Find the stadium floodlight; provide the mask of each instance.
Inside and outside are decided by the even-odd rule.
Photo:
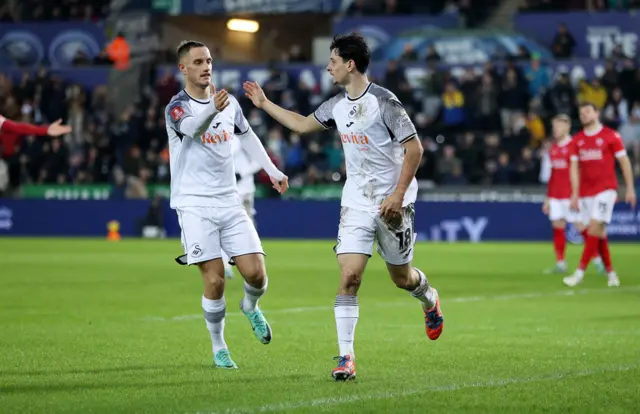
[[[227,23],[227,29],[232,31],[236,31],[250,33],[256,33],[259,29],[259,23],[254,20],[238,19],[230,19]]]

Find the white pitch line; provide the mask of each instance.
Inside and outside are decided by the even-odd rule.
[[[640,362],[632,365],[620,366],[612,366],[595,369],[561,373],[555,373],[531,377],[497,379],[473,383],[457,383],[396,392],[387,392],[359,395],[352,395],[337,397],[331,397],[307,400],[233,409],[229,409],[222,411],[199,411],[194,414],[237,414],[256,413],[279,412],[304,408],[335,406],[359,402],[365,402],[396,398],[402,398],[425,394],[431,392],[445,392],[479,388],[495,388],[517,384],[526,384],[547,381],[553,381],[571,379],[608,373],[614,373],[630,371],[640,368]]]
[[[583,295],[595,293],[613,293],[621,291],[640,291],[640,286],[626,286],[615,288],[587,288],[574,290],[568,289],[550,292],[536,292],[491,296],[479,296],[457,297],[449,298],[443,297],[443,304],[493,301],[508,301],[522,299],[532,299],[548,297],[565,296]],[[305,307],[285,308],[270,310],[264,310],[264,314],[286,314],[308,312],[321,312],[333,310],[334,306],[317,306],[315,307]],[[201,319],[203,314],[191,314],[187,315],[180,315],[172,317],[161,317],[153,316],[145,318],[144,320],[162,322],[176,322],[188,320]],[[407,300],[399,302],[384,302],[374,303],[368,306],[380,308],[415,306],[415,302],[411,300]],[[227,312],[225,316],[242,316],[242,312]]]

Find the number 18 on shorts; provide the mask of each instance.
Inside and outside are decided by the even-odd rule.
[[[414,222],[415,212],[413,204],[403,207],[401,214],[393,219],[382,218],[375,212],[365,211],[347,207],[342,207],[337,244],[334,249],[337,254],[359,254],[372,255],[374,244],[377,240],[377,251],[386,262],[393,265],[403,265],[411,262],[413,258],[413,249],[416,238],[414,230]]]

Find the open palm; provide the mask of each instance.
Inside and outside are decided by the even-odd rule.
[[[47,134],[50,136],[58,136],[70,133],[72,130],[71,126],[61,124],[62,120],[58,118],[58,120],[50,125],[47,130]]]
[[[250,81],[246,81],[243,85],[244,91],[245,89],[245,94],[252,102],[257,108],[262,108],[267,99],[265,94],[263,90],[256,82]]]

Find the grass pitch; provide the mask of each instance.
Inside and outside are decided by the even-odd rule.
[[[640,402],[640,245],[612,245],[613,258],[623,287],[606,288],[606,279],[590,270],[584,283],[574,290],[563,287],[560,276],[542,275],[541,270],[554,262],[550,244],[418,244],[414,263],[425,271],[441,296],[446,326],[439,341],[429,341],[424,332],[423,317],[418,303],[389,282],[380,257],[374,256],[365,275],[360,295],[360,318],[356,333],[358,381],[337,384],[329,377],[337,351],[333,304],[339,273],[329,242],[265,242],[270,285],[261,305],[274,330],[274,341],[265,347],[256,340],[238,308],[243,289],[239,277],[227,284],[227,342],[240,369],[231,372],[212,368],[211,343],[200,311],[201,284],[197,269],[181,267],[172,261],[181,248],[178,241],[126,241],[111,243],[102,240],[0,239],[0,413],[162,413],[343,412],[376,413],[479,412],[638,413]],[[580,248],[570,245],[569,263],[576,265]]]

